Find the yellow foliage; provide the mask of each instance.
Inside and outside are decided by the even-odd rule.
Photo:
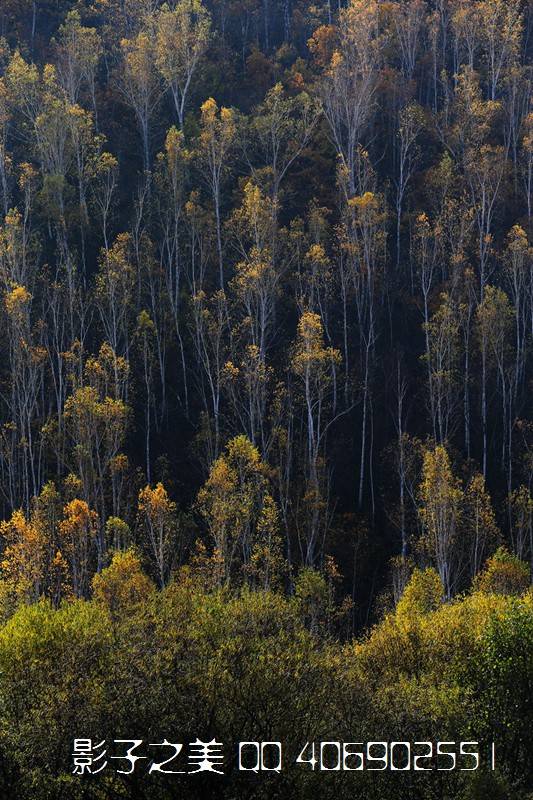
[[[434,562],[444,586],[446,596],[450,597],[454,580],[453,567],[463,493],[458,480],[453,476],[449,456],[444,446],[440,445],[425,452],[423,466],[423,475],[420,490],[422,505],[419,511],[425,530],[422,546]]]
[[[530,570],[529,565],[508,552],[505,548],[501,547],[487,562],[485,570],[477,577],[474,583],[474,590],[485,594],[518,595],[525,593],[530,586]]]
[[[106,568],[100,573],[95,575],[92,580],[93,597],[95,601],[109,608],[111,613],[124,612],[130,613],[136,604],[144,602],[155,588],[151,580],[143,573],[139,557],[132,549],[121,552],[114,553],[110,566]]]
[[[277,523],[277,506],[267,491],[267,466],[262,462],[259,452],[246,436],[240,434],[229,442],[224,453],[212,465],[209,476],[197,499],[197,507],[207,524],[215,547],[223,561],[226,580],[233,569],[238,546],[243,550],[246,569],[252,552],[256,546],[256,568],[261,560],[265,566],[267,560],[265,550],[260,554],[260,548],[271,546],[271,556],[275,560],[274,554]]]
[[[16,285],[12,290],[4,295],[4,301],[7,312],[11,315],[15,317],[19,316],[23,310],[31,300],[33,298],[25,286]]]
[[[166,514],[175,512],[175,502],[170,501],[166,489],[160,481],[153,490],[150,486],[144,487],[139,494],[139,501],[138,506],[140,511],[153,518]]]
[[[71,550],[75,548],[81,538],[87,537],[88,541],[95,538],[98,519],[96,512],[90,510],[88,505],[84,500],[75,499],[66,504],[64,511],[64,517],[59,526],[63,542],[65,543],[65,549]]]
[[[4,547],[2,559],[0,566],[3,577],[11,585],[18,596],[25,597],[32,600],[36,600],[40,594],[44,575],[46,539],[43,529],[38,525],[26,519],[25,514],[20,510],[13,512],[11,519],[0,523],[0,537],[4,543]]]
[[[302,315],[298,324],[297,338],[292,360],[292,365],[296,374],[304,376],[310,371],[327,379],[327,374],[324,370],[340,363],[341,359],[340,351],[333,348],[324,346],[324,335],[322,321],[320,315],[306,310]]]
[[[415,569],[396,608],[396,614],[398,618],[410,618],[414,615],[426,614],[437,609],[442,601],[444,590],[441,579],[436,571],[432,567],[424,570]]]

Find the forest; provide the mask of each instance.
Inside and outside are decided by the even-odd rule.
[[[170,798],[245,800],[352,800],[531,800],[533,789],[533,243],[533,2],[527,0],[0,0],[0,796],[19,800],[166,800]],[[111,742],[129,736],[146,740],[282,740],[291,754],[313,740],[495,742],[497,768],[407,775],[287,770],[278,775],[166,776],[142,774],[72,774],[73,739]]]

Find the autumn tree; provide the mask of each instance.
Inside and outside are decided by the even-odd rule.
[[[383,36],[379,23],[379,6],[374,0],[353,0],[341,12],[339,18],[339,46],[334,51],[326,70],[320,92],[324,113],[330,125],[333,141],[347,173],[347,187],[349,198],[361,190],[357,177],[357,151],[367,127],[373,117],[382,58]]]
[[[171,6],[164,4],[157,14],[155,24],[155,63],[170,91],[178,119],[180,129],[183,130],[186,105],[193,78],[205,53],[210,40],[211,26],[210,14],[200,0],[181,0]]]
[[[138,523],[143,539],[156,573],[159,586],[164,587],[167,582],[180,550],[180,539],[177,525],[176,504],[169,499],[167,492],[162,483],[158,483],[154,488],[147,485],[140,491],[138,499]]]
[[[523,384],[526,361],[526,345],[530,328],[531,312],[532,283],[531,260],[533,254],[529,245],[526,233],[519,225],[514,225],[507,237],[507,244],[504,256],[504,263],[511,302],[514,308],[515,337],[515,352],[514,385],[512,392],[514,403],[518,401]]]
[[[486,489],[484,479],[481,474],[475,474],[469,482],[464,493],[463,524],[465,532],[465,541],[467,552],[469,579],[472,581],[489,555],[496,549],[500,536],[490,497]]]
[[[118,84],[123,97],[134,113],[141,137],[143,165],[146,174],[151,170],[151,128],[153,115],[160,101],[162,92],[162,80],[155,66],[156,57],[154,35],[150,29],[142,30],[132,39],[124,38],[120,44],[122,59],[118,76]]]
[[[185,301],[184,288],[187,279],[186,270],[186,260],[183,256],[183,249],[187,234],[184,229],[186,216],[186,189],[192,157],[192,153],[185,145],[183,133],[173,126],[167,132],[163,151],[158,156],[157,186],[161,194],[160,214],[161,222],[161,259],[163,267],[167,302],[170,307],[171,317],[179,350],[183,382],[183,403],[188,410],[189,395],[188,378],[186,363],[185,335],[183,321]],[[165,406],[165,379],[161,372],[162,398],[163,409]],[[199,287],[194,287],[194,279],[191,275],[194,295]]]
[[[36,424],[40,409],[39,395],[43,384],[44,351],[35,340],[32,328],[32,295],[25,286],[11,282],[9,288],[4,293],[4,310],[9,345],[8,356],[10,368],[10,382],[8,400],[9,416],[4,438],[7,448],[4,453],[5,490],[14,508],[22,502],[27,510],[31,497],[38,494],[42,484],[42,454]]]
[[[201,110],[201,128],[198,140],[198,155],[203,167],[203,173],[211,194],[215,216],[219,280],[219,288],[224,289],[224,282],[221,201],[221,189],[230,164],[235,142],[236,132],[235,114],[231,109],[223,107],[219,109],[214,99],[210,98],[203,103]]]
[[[251,125],[254,136],[252,144],[254,148],[258,148],[267,171],[267,180],[271,185],[271,196],[276,210],[280,186],[286,174],[309,142],[319,116],[319,108],[316,102],[304,91],[292,98],[278,81],[267,94],[264,101],[256,110],[252,118]]]
[[[530,569],[528,565],[517,557],[508,552],[504,547],[500,547],[487,562],[484,570],[478,577],[474,585],[475,589],[481,592],[508,595],[520,595],[526,591],[530,582]]]
[[[92,580],[92,592],[94,601],[107,607],[112,614],[131,613],[133,607],[146,601],[155,588],[153,584],[143,571],[139,557],[132,549],[114,553],[110,565],[94,576]]]
[[[17,511],[12,513],[11,520],[0,523],[0,534],[3,544],[3,557],[0,567],[3,579],[10,585],[17,596],[30,602],[37,600],[43,591],[45,564],[46,541],[41,528],[25,518],[23,511]]]
[[[269,584],[276,579],[275,574],[281,564],[279,551],[277,513],[276,505],[269,491],[269,479],[267,465],[262,462],[258,451],[245,436],[241,435],[231,440],[226,447],[225,451],[212,465],[208,479],[198,494],[197,507],[207,526],[211,540],[221,563],[221,581],[226,582],[233,578],[238,579],[240,570],[244,568],[245,574],[251,575],[261,582]]]
[[[433,434],[439,443],[445,442],[454,431],[456,410],[458,406],[457,377],[460,352],[459,337],[459,313],[457,307],[445,293],[441,298],[441,304],[425,326],[426,338],[428,350],[425,356],[428,362],[429,394],[429,402]]]
[[[384,229],[385,215],[382,197],[371,191],[366,191],[361,195],[357,195],[349,198],[345,208],[345,220],[342,232],[343,237],[342,244],[346,257],[349,278],[352,284],[359,338],[358,345],[362,402],[359,467],[359,478],[357,494],[358,507],[362,508],[366,475],[368,470],[373,507],[374,505],[373,476],[372,462],[368,463],[368,433],[369,421],[372,417],[372,376],[374,365],[378,317],[378,303],[380,292],[383,286],[383,265],[386,242],[386,233]],[[371,181],[373,171],[368,167]],[[367,161],[367,155],[362,153],[363,160]]]
[[[83,499],[99,512],[101,524],[98,540],[99,560],[103,560],[105,547],[103,526],[109,507],[114,515],[119,516],[123,497],[125,474],[127,459],[122,450],[128,420],[129,410],[123,399],[120,388],[128,374],[128,365],[126,361],[118,357],[108,345],[103,345],[97,358],[89,358],[86,364],[84,380],[73,391],[66,400],[64,409],[67,462],[81,483]],[[116,395],[117,378],[119,390]]]
[[[486,476],[488,453],[488,382],[490,374],[496,372],[497,384],[501,397],[502,424],[501,457],[502,468],[510,470],[511,461],[512,395],[511,389],[514,383],[512,372],[514,360],[510,355],[510,346],[509,335],[513,325],[514,311],[505,292],[496,287],[487,286],[483,300],[477,308],[476,316],[478,337],[481,354],[481,408],[483,443],[483,472]]]
[[[401,257],[401,226],[404,204],[409,185],[412,179],[418,155],[418,147],[417,142],[425,123],[423,111],[418,105],[411,104],[401,110],[399,116],[398,139],[398,172],[396,180],[396,267],[399,268]],[[423,5],[416,0],[409,5],[416,6]]]
[[[129,327],[131,312],[130,302],[133,294],[135,274],[132,264],[131,245],[131,237],[127,234],[119,234],[110,250],[102,252],[99,272],[96,279],[96,299],[105,336],[115,354],[127,358],[129,350],[131,333]]]
[[[449,599],[457,585],[459,575],[460,541],[459,543],[461,510],[463,493],[459,483],[452,473],[449,455],[443,446],[439,445],[433,450],[428,450],[424,457],[422,480],[420,487],[420,512],[424,526],[424,533],[421,544],[424,551],[435,565],[444,589],[445,596]]]
[[[297,337],[293,349],[291,367],[298,381],[302,399],[306,431],[305,440],[306,484],[304,501],[307,520],[300,546],[304,563],[308,566],[313,566],[319,554],[317,550],[322,526],[327,524],[327,469],[325,461],[326,436],[336,416],[335,398],[336,372],[341,360],[340,351],[324,345],[323,328],[320,316],[311,312],[305,312],[299,319]]]
[[[68,13],[64,22],[60,27],[57,43],[57,67],[59,80],[71,104],[75,105],[79,102],[81,93],[84,89],[89,93],[95,117],[97,112],[96,95],[96,73],[99,61],[102,55],[102,44],[96,29],[82,25],[79,13],[75,10]]]
[[[4,215],[7,214],[10,204],[10,187],[12,171],[12,159],[9,153],[7,145],[7,137],[8,125],[11,115],[11,109],[9,108],[8,91],[5,83],[2,79],[0,83],[0,176],[1,198],[1,205]]]
[[[71,501],[64,507],[63,518],[59,524],[61,550],[68,563],[73,592],[76,597],[87,597],[90,585],[91,572],[94,568],[98,520],[96,512],[92,511],[84,500],[75,499]]]
[[[530,567],[533,567],[533,500],[530,492],[526,486],[522,485],[511,493],[509,500],[509,506],[511,526],[511,540],[513,553],[521,560],[529,560]]]
[[[210,464],[219,454],[221,430],[221,410],[224,375],[224,366],[227,362],[229,328],[228,301],[224,291],[218,291],[211,297],[206,296],[205,291],[199,291],[191,299],[193,328],[192,333],[194,352],[201,369],[196,378],[199,384],[203,413],[206,464]]]
[[[273,333],[277,291],[280,280],[283,274],[283,263],[278,253],[280,245],[276,242],[275,209],[274,202],[265,197],[258,187],[249,182],[245,187],[242,206],[235,213],[231,222],[242,260],[238,261],[235,267],[235,276],[231,282],[231,287],[242,304],[245,315],[244,323],[249,330],[249,343],[258,350],[261,360],[265,361]]]

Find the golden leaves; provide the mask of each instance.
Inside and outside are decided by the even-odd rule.
[[[144,514],[152,520],[160,519],[175,512],[176,504],[168,498],[168,494],[163,484],[160,482],[153,488],[147,485],[139,492],[138,509],[141,514]]]
[[[299,321],[296,341],[291,362],[294,372],[304,378],[311,370],[317,378],[319,373],[327,381],[327,370],[341,362],[341,355],[339,351],[331,347],[324,347],[324,334],[322,321],[320,315],[306,310],[302,315]]]
[[[8,313],[9,314],[15,317],[20,316],[30,302],[32,297],[28,290],[23,286],[15,285],[11,291],[5,293],[4,298],[5,307]]]
[[[87,533],[90,538],[94,538],[96,534],[96,529],[98,518],[95,512],[89,509],[88,504],[84,501],[77,498],[66,504],[64,511],[65,518],[60,523],[60,531],[65,542],[72,544],[77,536],[82,532]]]

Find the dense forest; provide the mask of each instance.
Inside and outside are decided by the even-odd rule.
[[[201,736],[302,739],[399,739],[482,739],[497,742],[501,768],[487,774],[453,772],[400,781],[396,775],[361,776],[356,789],[365,798],[401,798],[521,798],[533,789],[533,759],[528,740],[533,723],[533,347],[533,5],[525,0],[316,0],[0,0],[0,782],[4,796],[26,799],[203,797],[272,798],[353,797],[351,776],[297,774],[221,782],[128,778],[108,772],[93,781],[71,775],[72,738]]]

